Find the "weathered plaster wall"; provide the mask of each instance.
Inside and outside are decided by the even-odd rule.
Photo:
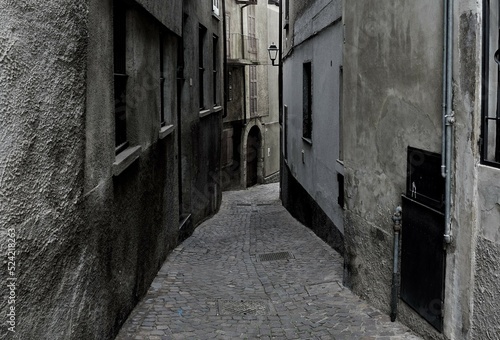
[[[91,0],[87,2],[59,1],[55,0],[38,4],[14,3],[0,4],[2,50],[0,83],[1,109],[0,178],[2,199],[0,220],[2,239],[7,228],[15,228],[17,234],[16,257],[18,285],[16,307],[17,317],[16,336],[20,339],[62,338],[69,339],[111,339],[135,304],[145,292],[167,254],[176,244],[178,225],[176,143],[173,135],[158,141],[159,120],[158,42],[153,36],[159,32],[146,13],[133,8],[128,14],[129,23],[128,42],[130,55],[129,64],[131,85],[129,110],[131,120],[136,119],[130,141],[143,147],[140,158],[116,178],[111,175],[115,157],[111,1]],[[1,315],[5,321],[6,295],[2,286]],[[0,338],[6,334],[5,323],[1,323]]]
[[[223,104],[223,72],[218,72],[218,83],[219,103],[215,106],[213,102],[212,55],[212,38],[215,33],[219,38],[219,59],[218,70],[223,70],[223,41],[222,22],[219,18],[212,15],[212,2],[189,0],[183,2],[183,10],[187,15],[183,24],[184,55],[183,66],[183,76],[184,80],[181,85],[181,123],[178,131],[181,135],[181,148],[180,153],[182,184],[182,213],[191,214],[194,227],[218,210],[221,199],[221,189],[220,166]],[[203,55],[205,56],[205,85],[203,89],[205,95],[206,105],[205,111],[200,111],[198,79],[199,75],[198,60],[198,31],[200,23],[207,29]]]
[[[150,13],[166,27],[167,27],[173,32],[178,35],[182,35],[182,1],[170,1],[166,4],[164,2],[153,0],[134,0]]]
[[[8,227],[16,230],[16,266],[15,275],[17,279],[16,320],[16,337],[25,338],[59,337],[63,334],[70,334],[71,322],[81,325],[98,320],[98,315],[88,315],[89,300],[84,293],[92,279],[88,276],[80,277],[82,268],[80,243],[83,239],[81,232],[85,217],[81,205],[83,201],[85,105],[85,70],[88,39],[87,32],[89,1],[20,2],[4,1],[0,3],[0,102],[0,197],[0,232],[2,263],[2,279],[5,283],[7,266],[6,233]],[[0,318],[7,321],[7,291],[4,283],[0,289]],[[3,321],[0,326],[0,337],[9,338],[12,334],[7,335],[7,324]],[[75,287],[81,288],[80,293],[76,293]],[[72,311],[69,306],[77,307]]]
[[[414,2],[387,1],[383,6],[364,1],[350,1],[345,3],[344,98],[344,133],[346,185],[346,283],[382,310],[389,311],[392,258],[392,223],[390,218],[395,207],[401,203],[400,194],[405,191],[406,169],[406,147],[411,146],[440,153],[441,129],[442,2],[429,1]],[[477,29],[478,21],[476,4],[469,1],[457,1],[455,5],[454,111],[456,116],[453,168],[453,200],[452,210],[454,242],[448,250],[446,267],[444,337],[452,339],[469,338],[471,312],[472,256],[476,222],[476,175],[479,105],[477,100],[479,64]],[[400,320],[427,337],[436,338],[442,337],[403,303],[400,303]]]
[[[87,218],[84,233],[87,242],[82,242],[83,253],[93,256],[83,257],[90,273],[83,271],[82,276],[90,274],[97,299],[92,300],[91,309],[101,318],[96,323],[100,328],[89,334],[98,334],[102,337],[113,337],[132,309],[145,292],[167,254],[176,246],[178,234],[177,156],[175,132],[160,141],[159,136],[160,125],[159,42],[160,26],[152,21],[150,15],[137,6],[129,7],[127,13],[127,72],[129,76],[127,86],[127,136],[131,146],[141,146],[142,150],[139,159],[118,176],[112,176],[112,169],[115,159],[113,86],[112,13],[111,1],[93,0],[90,15],[89,33],[90,37],[88,62],[86,128],[85,197],[83,205]],[[166,47],[172,66],[165,69],[176,72],[176,38],[171,32]],[[165,103],[167,107],[175,107],[174,97]],[[82,333],[81,337],[96,336]],[[176,124],[174,114],[171,123]],[[175,81],[171,85],[175,90]]]
[[[452,228],[454,243],[448,250],[446,271],[444,334],[451,339],[477,339],[471,335],[471,321],[473,314],[473,279],[475,270],[474,265],[474,250],[479,226],[478,209],[481,205],[478,200],[478,173],[480,125],[481,109],[480,95],[481,53],[479,5],[475,1],[461,0],[455,2],[454,25],[455,29],[453,89],[453,107],[456,119],[454,141],[454,174],[452,178]]]

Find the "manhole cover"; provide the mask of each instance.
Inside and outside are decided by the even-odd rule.
[[[219,315],[267,315],[267,302],[258,300],[247,301],[243,300],[218,300],[218,311]]]
[[[258,258],[260,262],[272,261],[281,260],[286,260],[291,259],[294,257],[288,252],[278,252],[276,253],[259,254]]]

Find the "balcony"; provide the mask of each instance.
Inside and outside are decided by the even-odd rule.
[[[228,33],[227,36],[227,59],[229,64],[233,64],[246,65],[253,64],[258,62],[258,40],[257,38],[239,34],[240,33]]]

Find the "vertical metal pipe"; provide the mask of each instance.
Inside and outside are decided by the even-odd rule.
[[[393,262],[393,273],[392,277],[391,298],[391,311],[390,318],[393,323],[396,319],[397,315],[398,297],[400,283],[399,270],[399,244],[401,227],[402,215],[402,209],[399,205],[394,212],[392,219],[394,223],[394,239]]]
[[[447,88],[446,119],[446,126],[445,130],[446,138],[446,146],[445,150],[446,154],[446,167],[445,190],[445,227],[444,240],[446,244],[451,244],[451,186],[452,170],[451,165],[452,153],[454,117],[452,109],[452,84],[453,52],[453,0],[448,0],[447,19],[447,79],[446,84]]]
[[[443,0],[443,45],[442,86],[442,149],[441,147],[442,153],[441,173],[443,178],[446,178],[446,156],[445,152],[446,146],[446,119],[447,97],[447,68],[448,46],[448,0]]]
[[[284,143],[284,136],[283,127],[284,125],[283,108],[283,62],[282,58],[283,50],[283,0],[279,1],[279,16],[278,20],[279,30],[279,54],[278,58],[279,62],[278,81],[279,110],[278,112],[279,116],[280,128],[280,191],[279,195],[281,200],[283,200],[282,189],[283,185],[284,157],[283,153],[284,149],[283,145]]]
[[[227,51],[227,32],[226,9],[225,0],[222,0],[222,6],[223,26],[223,77],[224,83],[223,87],[224,91],[224,108],[222,117],[223,119],[227,117],[227,113],[228,93],[229,92],[227,58],[228,60]]]

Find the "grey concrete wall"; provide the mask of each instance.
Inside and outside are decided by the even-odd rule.
[[[346,43],[344,53],[344,117],[346,192],[346,282],[358,293],[383,310],[389,311],[392,251],[392,225],[390,217],[394,208],[400,204],[400,194],[405,191],[406,167],[406,146],[412,146],[440,153],[441,124],[442,4],[434,1],[404,2],[391,1],[381,6],[362,1],[350,1],[345,4]],[[471,338],[473,256],[476,230],[477,206],[477,173],[479,126],[479,74],[480,66],[477,5],[471,1],[457,1],[455,7],[454,111],[456,116],[453,173],[452,225],[454,241],[447,251],[445,287],[444,337],[454,339]],[[400,320],[427,337],[443,338],[403,303],[400,303]]]
[[[343,233],[343,213],[341,207],[337,204],[338,192],[337,174],[343,171],[337,160],[339,156],[339,71],[342,64],[342,25],[338,23],[331,26],[319,33],[313,38],[294,47],[293,52],[284,60],[284,103],[288,108],[287,130],[286,137],[288,152],[288,165],[292,174],[327,215],[338,229]],[[302,139],[303,109],[303,62],[312,62],[312,80],[313,84],[312,107],[312,145]]]

